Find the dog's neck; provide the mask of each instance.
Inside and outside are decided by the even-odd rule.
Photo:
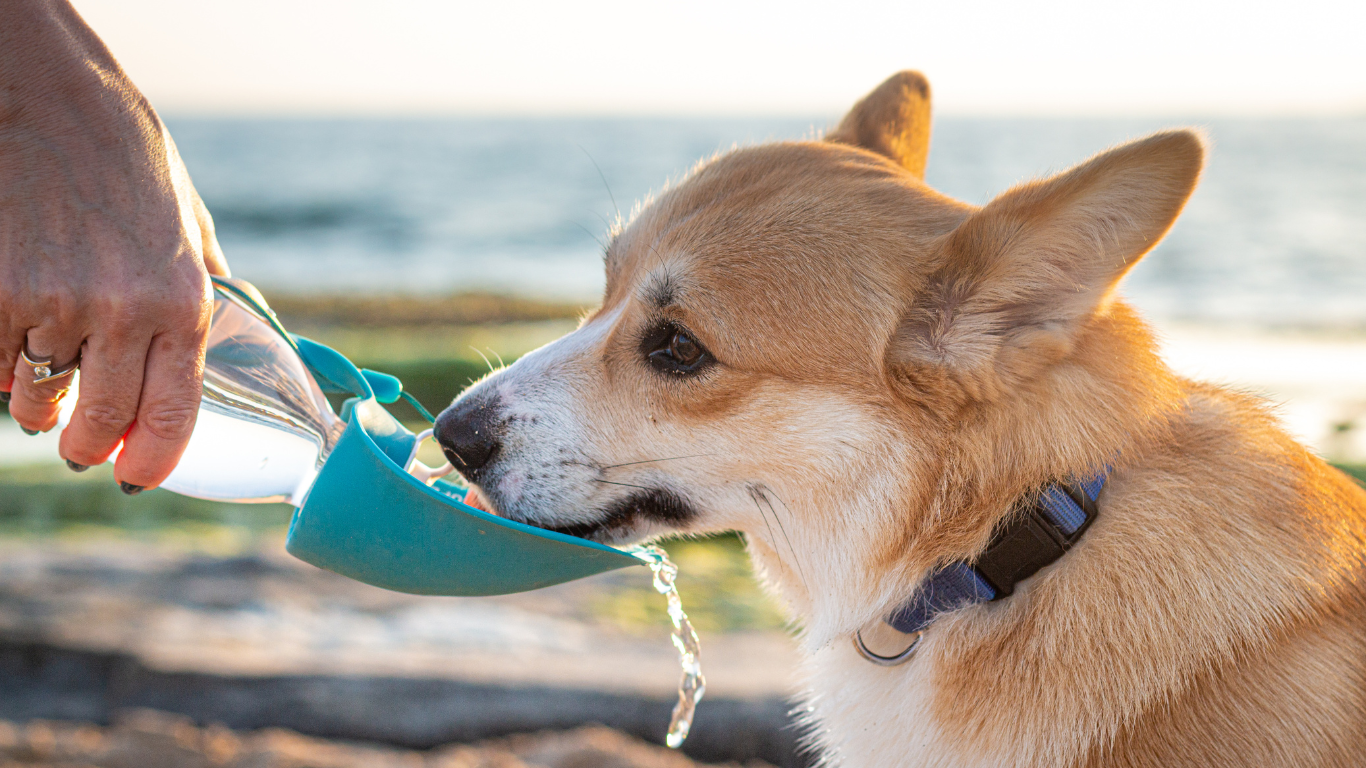
[[[1155,343],[1126,307],[1116,301],[1117,323],[1099,322],[1078,341],[1076,354],[1048,380],[1012,401],[985,406],[975,415],[946,429],[938,455],[923,456],[906,447],[904,455],[888,455],[877,474],[831,498],[809,498],[801,515],[819,523],[807,532],[793,534],[794,542],[766,542],[763,532],[755,532],[750,550],[758,567],[800,618],[809,649],[844,641],[854,631],[893,612],[934,569],[947,563],[973,560],[989,545],[993,533],[1020,500],[1030,498],[1057,478],[1084,478],[1118,457],[1120,466],[1140,458],[1145,445],[1159,439],[1171,414],[1161,404],[1179,402],[1179,383],[1154,353]],[[906,483],[907,477],[931,478],[930,483]],[[1057,395],[1067,400],[1067,407],[1055,406]],[[1126,367],[1108,364],[1112,360],[1130,361]]]

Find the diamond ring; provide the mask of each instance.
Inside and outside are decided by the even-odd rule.
[[[54,371],[51,359],[35,360],[28,355],[26,349],[21,349],[20,354],[22,362],[31,367],[34,378],[31,383],[40,384],[55,380],[71,374],[79,368],[79,356],[69,364]]]

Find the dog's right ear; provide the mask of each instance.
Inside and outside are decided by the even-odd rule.
[[[990,400],[1027,381],[1069,354],[1081,329],[1108,305],[1108,298],[1123,275],[1166,234],[1195,187],[1203,164],[1204,144],[1192,131],[1169,131],[1112,149],[1049,179],[1018,185],[971,214],[944,241],[941,263],[903,317],[886,353],[895,378],[920,395],[947,396],[951,402]]]
[[[930,139],[930,88],[922,73],[906,70],[893,75],[855,105],[836,129],[825,137],[828,141],[856,146],[876,152],[894,160],[920,179],[924,178]]]

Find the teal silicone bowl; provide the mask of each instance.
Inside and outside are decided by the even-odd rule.
[[[325,391],[351,393],[354,397],[342,411],[348,427],[325,462],[302,507],[295,510],[285,547],[289,553],[305,562],[381,588],[422,595],[479,596],[528,591],[643,562],[632,554],[601,544],[504,519],[463,504],[464,489],[439,479],[429,487],[403,469],[417,438],[380,405],[367,377],[345,358],[329,348],[296,336],[299,352]]]

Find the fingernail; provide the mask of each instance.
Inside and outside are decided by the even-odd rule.
[[[31,430],[27,428],[21,427],[22,431],[26,434],[30,436],[35,436],[39,434],[39,430]]]
[[[75,472],[85,472],[90,466],[77,463],[68,459],[65,460],[68,467]]]
[[[130,496],[136,495],[143,491],[145,487],[121,481],[120,483],[120,487],[123,493]]]
[[[0,391],[0,403],[6,403],[10,402],[11,398],[11,393],[6,391]]]

